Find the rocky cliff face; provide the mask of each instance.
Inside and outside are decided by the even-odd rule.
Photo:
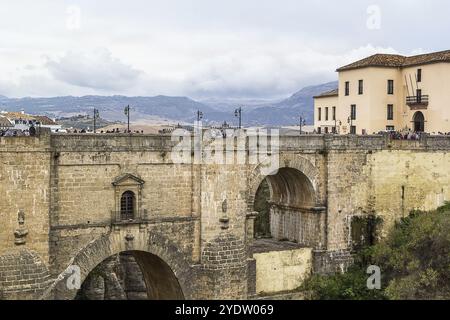
[[[77,295],[77,299],[82,300],[143,300],[147,299],[147,291],[144,279],[140,268],[131,253],[121,253],[121,254],[113,256],[104,261],[94,269],[86,279],[83,284]]]

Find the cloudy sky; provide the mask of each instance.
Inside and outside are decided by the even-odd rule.
[[[444,0],[308,0],[125,0],[58,0],[0,0],[0,94],[12,97],[101,94],[146,95],[186,95],[196,98],[214,97],[221,98],[275,98],[287,96],[305,86],[335,80],[337,67],[376,52],[411,54],[450,49],[448,42],[450,1]]]

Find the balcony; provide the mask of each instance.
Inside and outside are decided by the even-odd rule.
[[[429,102],[429,96],[427,95],[418,95],[416,96],[410,96],[406,97],[406,103],[410,108],[412,110],[426,110],[428,106]]]
[[[111,212],[111,217],[112,223],[116,225],[127,224],[139,224],[145,222],[147,219],[147,212],[146,208],[141,210],[136,210],[133,214],[128,216],[123,214],[121,211],[117,211],[113,210]]]

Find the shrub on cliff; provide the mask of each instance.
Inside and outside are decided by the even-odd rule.
[[[355,264],[347,273],[330,276],[322,276],[316,275],[307,280],[301,289],[306,291],[309,299],[345,299],[349,300],[392,299],[450,299],[450,202],[443,207],[433,212],[412,212],[410,216],[398,222],[385,239],[376,245],[361,251],[356,255]],[[382,290],[369,290],[366,286],[367,277],[366,268],[371,264],[381,267]]]

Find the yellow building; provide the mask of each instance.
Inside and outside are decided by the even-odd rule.
[[[315,129],[318,133],[363,134],[373,134],[381,131],[406,130],[436,134],[450,132],[450,51],[432,53],[408,57],[398,55],[382,54],[377,54],[338,69],[339,77],[339,89],[314,97],[315,118],[314,125]]]

